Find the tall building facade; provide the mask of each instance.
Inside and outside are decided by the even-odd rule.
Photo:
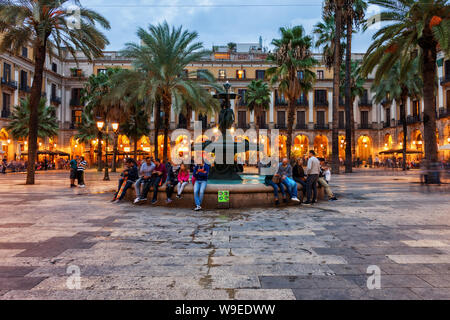
[[[91,62],[80,53],[75,59],[69,55],[47,57],[42,94],[56,108],[60,131],[57,137],[39,141],[40,150],[60,150],[72,155],[82,155],[89,154],[92,158],[96,140],[89,145],[80,144],[75,138],[83,109],[80,99],[81,90],[90,75],[100,73],[111,67],[132,68],[132,61],[121,56],[119,52],[104,52],[104,56]],[[301,96],[296,103],[293,143],[294,153],[301,155],[312,149],[322,156],[329,157],[331,149],[332,107],[332,85],[333,73],[323,65],[314,68],[317,78],[313,90]],[[356,124],[356,157],[363,161],[387,151],[401,149],[403,137],[399,106],[395,104],[377,104],[373,102],[374,93],[371,89],[374,77],[370,77],[364,85],[364,94],[356,99],[353,105],[353,110]],[[271,66],[266,60],[267,54],[259,42],[254,44],[239,44],[232,50],[224,46],[215,46],[211,55],[188,66],[185,71],[192,77],[197,77],[196,72],[200,70],[209,70],[216,78],[218,82],[223,84],[228,81],[232,86],[230,90],[243,98],[250,82],[256,79],[264,79],[266,70]],[[0,143],[1,156],[10,160],[22,158],[27,150],[26,141],[15,140],[5,128],[9,122],[12,110],[22,98],[26,98],[30,93],[34,68],[31,48],[23,48],[21,56],[5,53],[0,55],[1,92]],[[280,152],[283,157],[286,153],[287,113],[287,102],[275,86],[271,91],[271,99],[270,108],[258,120],[248,109],[244,98],[231,102],[236,116],[236,128],[245,130],[254,127],[257,120],[261,128],[278,129]],[[441,54],[438,58],[439,85],[436,98],[437,132],[438,142],[440,146],[450,143],[450,60]],[[409,99],[406,108],[408,128],[407,138],[408,148],[418,153],[410,157],[421,159],[424,149],[422,117],[424,104],[422,100]],[[339,141],[341,158],[345,156],[345,119],[344,104],[341,100],[339,107]],[[209,128],[216,126],[218,114],[197,114],[193,111],[190,128],[194,128],[193,121],[202,121],[204,127]],[[152,145],[154,130],[152,130],[151,136],[142,138],[138,144],[138,149],[148,152],[161,147],[162,137],[158,137],[158,146]],[[170,130],[187,127],[186,118],[172,109],[170,117]],[[119,150],[124,153],[133,149],[130,140],[124,136],[119,136]],[[155,112],[149,120],[151,128],[155,130]],[[353,60],[362,60],[363,54],[354,53]],[[440,152],[440,159],[449,159],[449,153]],[[315,55],[318,61],[322,61],[321,55]],[[171,141],[172,147],[179,142]]]

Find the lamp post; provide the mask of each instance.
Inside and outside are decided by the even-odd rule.
[[[108,127],[106,124],[106,135],[105,154],[105,168],[104,181],[109,181],[110,179],[109,177],[108,166]],[[97,122],[97,127],[100,133],[101,133],[104,126],[105,126],[105,122],[101,120],[100,120],[98,121]],[[101,148],[101,143],[99,143],[99,148]],[[101,163],[101,158],[100,161]]]
[[[111,172],[116,172],[116,165],[117,151],[118,137],[119,123],[113,121],[112,126],[114,133],[114,145],[113,156],[112,167]]]

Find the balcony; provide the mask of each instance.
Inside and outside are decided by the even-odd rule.
[[[275,99],[275,105],[278,106],[287,106],[288,104],[286,100],[282,99]]]
[[[327,124],[315,124],[314,127],[315,130],[329,130],[329,125]]]
[[[269,129],[267,124],[265,122],[264,124],[260,124],[259,126],[259,130],[260,129],[264,130]]]
[[[420,116],[419,115],[416,115],[412,116],[408,116],[407,119],[407,124],[413,124],[418,123],[422,120],[420,120]]]
[[[177,129],[187,129],[187,123],[180,123],[177,125]]]
[[[247,106],[247,101],[246,101],[242,99],[240,99],[238,103],[239,108],[240,107],[244,107]]]
[[[391,122],[389,121],[385,122],[383,122],[383,128],[389,128],[391,126]]]
[[[3,76],[1,79],[1,84],[6,86],[14,90],[17,90],[18,86],[18,85],[17,81],[14,81],[7,79],[6,80]]]
[[[238,124],[237,128],[239,129],[243,129],[245,130],[250,129],[250,125],[245,123],[238,123]]]
[[[71,98],[70,102],[70,106],[83,106],[82,102],[81,104],[81,100],[78,96],[77,98]]]
[[[372,129],[372,125],[368,123],[361,123],[360,125],[359,123],[358,129]]]
[[[309,106],[308,99],[299,99],[297,100],[296,101],[296,106],[305,106],[305,107]]]
[[[58,96],[51,95],[50,100],[51,102],[56,104],[59,105],[60,105],[62,101],[61,97],[56,97]]]
[[[20,84],[19,90],[25,93],[29,93],[31,92],[31,88],[27,85],[23,84]]]
[[[441,77],[440,78],[440,84],[443,85],[449,83],[450,83],[450,74],[446,74],[445,76]]]
[[[338,125],[338,129],[341,130],[345,130],[346,129],[345,124],[346,123],[339,123]]]
[[[438,117],[439,119],[444,118],[450,115],[450,113],[448,109],[449,108],[439,108],[438,115]]]
[[[286,124],[275,124],[275,129],[284,130],[288,129],[287,128]]]
[[[0,117],[3,118],[9,118],[11,114],[11,113],[9,108],[5,108],[4,110],[3,108],[0,114]]]
[[[315,101],[315,106],[318,107],[328,107],[329,103],[328,101],[322,100],[318,100],[320,101]]]
[[[370,99],[362,99],[359,103],[359,107],[372,107],[372,105],[371,101],[368,100]]]
[[[308,127],[306,123],[297,123],[295,129],[300,130],[304,130],[308,129]]]

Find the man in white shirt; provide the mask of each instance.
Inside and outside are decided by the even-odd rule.
[[[148,181],[152,176],[153,171],[156,167],[154,163],[153,164],[152,159],[151,157],[147,157],[143,163],[141,165],[139,172],[140,178],[136,181],[135,185],[136,197],[134,203],[136,203],[140,201],[141,193],[141,185]]]
[[[307,200],[304,204],[310,205],[314,204],[317,200],[317,181],[319,177],[320,169],[320,164],[319,160],[315,156],[315,151],[310,149],[308,157],[310,159],[308,160],[306,173],[307,175],[306,186],[307,184]],[[312,192],[313,194],[313,198],[311,201]]]

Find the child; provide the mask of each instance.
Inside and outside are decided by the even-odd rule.
[[[183,164],[181,164],[179,173],[178,174],[177,196],[177,199],[181,199],[182,198],[181,196],[184,190],[185,186],[189,183],[190,173],[186,166]]]

